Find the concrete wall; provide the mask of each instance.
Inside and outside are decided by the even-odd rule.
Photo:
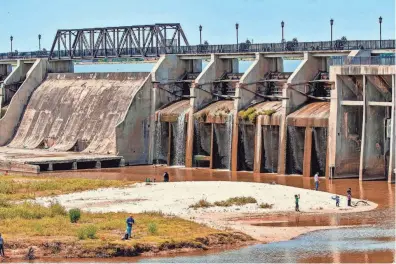
[[[307,97],[295,90],[298,90],[304,93],[305,89],[306,82],[313,80],[313,79],[319,71],[326,71],[326,57],[313,57],[310,53],[306,52],[304,54],[304,58],[300,64],[290,77],[285,85],[283,92],[283,97],[288,98],[282,101],[283,107],[283,116],[280,127],[280,135],[278,172],[281,174],[284,174],[286,170],[286,152],[287,130],[286,119],[287,115],[298,109],[298,108],[302,106],[308,101],[308,97]]]
[[[16,93],[11,100],[10,104],[5,114],[0,120],[0,144],[1,146],[5,145],[10,142],[16,132],[23,115],[25,109],[31,96],[34,91],[41,83],[44,79],[46,75],[47,69],[47,59],[38,59],[26,74],[26,78]],[[13,82],[20,81],[27,67],[20,61],[18,61],[18,64],[14,71],[9,76],[6,80],[8,84],[8,82]]]
[[[70,73],[74,72],[74,66],[73,61],[69,60],[71,61],[47,61],[47,72],[50,73]]]
[[[396,72],[396,66],[388,66],[366,65],[364,66],[352,65],[350,66],[332,66],[330,70],[330,80],[335,82],[334,88],[331,92],[330,114],[329,125],[329,133],[328,137],[329,145],[329,166],[336,165],[337,152],[341,151],[342,137],[341,125],[343,121],[343,112],[341,108],[344,106],[358,106],[363,107],[363,118],[362,137],[360,159],[360,165],[359,176],[360,180],[364,180],[364,168],[368,165],[367,161],[371,159],[370,157],[376,153],[377,149],[370,140],[373,127],[366,127],[370,125],[367,122],[371,123],[375,121],[368,113],[373,106],[368,105],[376,102],[369,101],[370,95],[367,99],[366,89],[376,89],[370,84],[366,85],[367,81],[366,75],[370,76],[381,75],[393,75],[393,79]],[[363,76],[363,101],[342,101],[341,92],[345,84],[341,79],[343,75],[348,76],[354,75],[357,76]],[[395,142],[395,128],[391,131],[390,154],[389,174],[395,166]],[[393,94],[393,102],[379,102],[374,108],[390,106],[393,108],[391,119],[393,123],[395,119],[395,85],[393,80],[392,86]],[[383,126],[382,122],[381,124],[377,124],[377,126]],[[388,178],[390,181],[390,174]]]
[[[199,71],[202,67],[201,61],[197,61],[193,62],[189,60],[181,60],[178,55],[170,54],[168,55],[161,55],[160,59],[153,68],[150,75],[152,84],[152,96],[151,94],[152,101],[151,106],[150,127],[149,125],[150,133],[150,147],[149,145],[150,152],[149,163],[153,163],[155,126],[155,120],[154,115],[157,110],[175,101],[181,99],[165,90],[172,91],[175,89],[174,82],[178,80],[185,72],[192,72]]]
[[[220,59],[218,55],[211,54],[211,60],[194,82],[191,87],[190,92],[191,97],[190,102],[190,110],[188,116],[187,134],[186,149],[186,158],[185,167],[192,167],[193,157],[193,150],[194,128],[194,119],[193,114],[204,107],[208,104],[212,102],[212,94],[209,92],[212,92],[214,87],[213,82],[217,79],[221,77],[224,72],[229,72],[238,73],[238,59]]]
[[[283,67],[282,58],[267,58],[262,54],[256,52],[256,57],[254,61],[247,70],[241,78],[237,84],[236,90],[235,94],[236,98],[234,101],[234,118],[232,144],[231,170],[235,172],[238,168],[238,157],[239,123],[238,112],[243,109],[247,107],[255,101],[259,102],[264,100],[260,98],[255,95],[255,92],[257,92],[257,82],[264,78],[265,74],[271,71],[276,71],[283,72]]]
[[[50,62],[46,59],[37,59],[34,64],[28,63],[18,60],[17,65],[4,82],[5,85],[23,81],[22,84],[11,100],[6,113],[0,120],[0,145],[4,145],[8,144],[15,134],[23,115],[23,114],[31,96],[35,90],[42,82],[45,78],[49,67],[53,70],[59,70],[59,72],[66,72],[69,70],[73,70],[73,65],[71,61]]]
[[[393,182],[395,181],[396,169],[396,75],[392,75],[392,89],[393,93],[392,110],[392,115],[391,136],[390,147],[391,145],[390,162],[389,173],[388,178],[388,182]]]
[[[153,102],[153,85],[151,81],[152,77],[150,73],[146,78],[143,85],[138,90],[130,104],[127,114],[124,120],[117,125],[116,130],[116,138],[117,154],[124,157],[126,164],[132,165],[143,164],[152,164],[153,155],[151,146],[153,145],[153,135],[154,130],[152,128],[156,126],[153,124],[154,114],[152,107]]]

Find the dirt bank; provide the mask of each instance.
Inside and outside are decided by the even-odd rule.
[[[108,243],[102,246],[97,247],[92,244],[76,241],[71,237],[60,237],[56,239],[44,237],[36,237],[33,239],[28,238],[9,240],[6,245],[6,258],[2,260],[23,260],[42,259],[47,258],[51,259],[56,258],[99,258],[122,257],[165,255],[180,252],[193,252],[214,249],[219,249],[233,247],[238,247],[252,244],[256,242],[250,237],[242,233],[236,232],[219,232],[219,233],[197,238],[193,241],[187,242],[179,242],[171,240],[160,244],[142,243],[132,243],[128,245],[123,245]]]

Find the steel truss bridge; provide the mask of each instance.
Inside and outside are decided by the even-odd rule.
[[[154,58],[158,57],[162,54],[197,54],[220,53],[243,53],[266,52],[321,51],[353,50],[366,49],[370,50],[377,49],[395,49],[395,40],[354,40],[344,41],[340,40],[330,41],[308,42],[293,42],[252,44],[247,42],[237,44],[215,45],[190,45],[180,23],[170,23],[168,24],[139,25],[120,27],[88,28],[78,29],[66,29],[58,30],[52,44],[50,51],[43,51],[0,53],[0,60],[30,59],[39,58],[48,58],[51,60],[87,60],[101,58]]]

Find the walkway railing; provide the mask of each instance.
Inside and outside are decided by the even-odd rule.
[[[51,55],[49,51],[41,51],[10,53],[0,53],[0,60],[17,59],[43,58],[47,57],[54,60],[61,59],[84,59],[105,58],[128,57],[157,57],[162,54],[199,54],[222,53],[243,53],[266,52],[291,52],[314,51],[329,51],[358,50],[363,49],[367,50],[378,49],[396,49],[395,40],[353,40],[342,42],[340,41],[306,42],[264,43],[260,44],[240,43],[239,45],[234,44],[220,45],[205,45],[185,46],[175,47],[171,46],[167,47],[146,47],[142,49],[134,48],[117,50],[113,49],[100,49],[92,50],[88,49],[78,50],[55,50]]]
[[[341,56],[339,57],[335,57],[329,58],[329,65],[395,65],[395,56],[385,56],[387,57],[381,56],[360,57],[352,57],[352,58],[345,56]]]

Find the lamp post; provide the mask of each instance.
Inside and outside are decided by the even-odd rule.
[[[39,47],[39,52],[41,49],[41,34],[38,35]]]
[[[239,50],[238,44],[239,44],[238,38],[238,34],[239,24],[237,23],[235,24],[236,30],[236,34],[237,48]]]
[[[199,26],[200,36],[200,45],[202,45],[202,33],[201,35],[202,31],[202,25]]]
[[[331,49],[333,47],[332,43],[333,37],[333,26],[334,20],[332,19],[330,19],[331,31]]]
[[[11,52],[12,54],[13,48],[12,44],[13,40],[13,36],[10,36]]]
[[[281,42],[284,43],[284,23],[285,25],[284,21],[281,21],[282,34],[282,38]]]
[[[382,18],[380,15],[379,19],[380,29],[380,47],[381,49],[382,35]]]

